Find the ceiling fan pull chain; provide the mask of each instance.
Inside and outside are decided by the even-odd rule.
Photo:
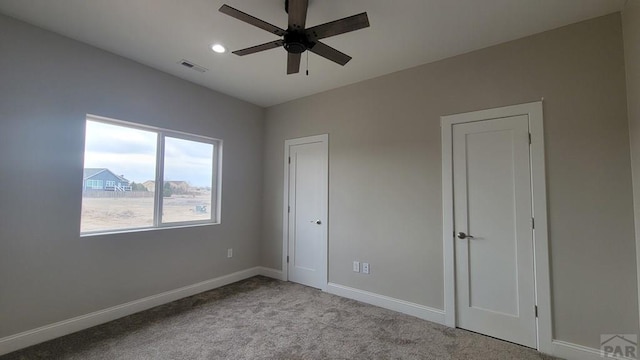
[[[307,61],[306,76],[309,76],[309,53],[310,52],[306,51],[307,55]]]

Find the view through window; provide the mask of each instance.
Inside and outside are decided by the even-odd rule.
[[[220,144],[219,140],[165,130],[148,128],[139,125],[88,117],[86,123],[84,169],[82,191],[81,233],[95,233],[144,228],[217,222],[218,157]]]
[[[163,223],[190,221],[198,219],[211,219],[211,193],[213,158],[213,144],[192,141],[166,136],[165,140],[164,155],[164,181],[163,214],[162,219]]]

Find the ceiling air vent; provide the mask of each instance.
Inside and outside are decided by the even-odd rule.
[[[209,70],[201,66],[194,64],[194,63],[187,60],[182,59],[177,63],[183,66],[199,72],[202,73],[207,72],[205,71]]]

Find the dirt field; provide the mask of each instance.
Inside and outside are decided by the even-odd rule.
[[[150,197],[142,198],[103,198],[83,197],[81,231],[84,232],[106,230],[113,230],[140,227],[145,227],[153,225],[153,210],[154,198]],[[211,200],[209,195],[174,195],[163,199],[164,207],[162,219],[164,223],[170,222],[204,220],[211,219]],[[196,209],[203,205],[207,208],[205,213],[201,212]]]

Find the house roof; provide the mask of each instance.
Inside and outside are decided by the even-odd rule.
[[[127,183],[131,182],[122,176],[116,174],[112,171],[106,168],[84,168],[83,179],[86,180],[92,177],[105,171],[107,171],[117,178],[121,181]]]
[[[108,169],[104,168],[84,168],[83,179],[87,179],[94,176],[95,175],[104,171]]]

